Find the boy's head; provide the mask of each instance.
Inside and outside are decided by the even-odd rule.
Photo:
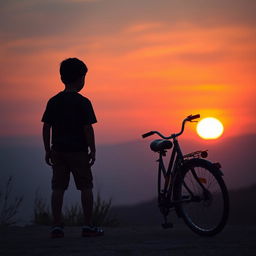
[[[84,78],[88,70],[88,69],[84,63],[80,60],[76,58],[69,58],[61,62],[60,67],[60,73],[62,82],[67,86],[71,87],[74,86],[83,87],[84,83]],[[82,89],[81,87],[80,90]]]

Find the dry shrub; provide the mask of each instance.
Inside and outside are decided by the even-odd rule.
[[[12,198],[13,182],[13,178],[14,177],[10,176],[7,181],[3,190],[0,191],[0,227],[8,226],[16,224],[17,220],[15,219],[19,209],[23,200],[23,196]]]
[[[101,199],[99,192],[94,202],[93,213],[93,225],[98,226],[117,226],[118,222],[116,218],[111,215],[111,203],[112,205],[111,199],[107,201]],[[49,210],[49,206],[47,205],[46,200],[41,197],[37,192],[34,204],[34,218],[33,223],[40,225],[51,225],[52,223],[51,214]],[[72,205],[65,207],[63,213],[63,220],[65,225],[70,226],[82,226],[84,223],[84,219],[83,212],[82,208],[80,204],[77,203]]]

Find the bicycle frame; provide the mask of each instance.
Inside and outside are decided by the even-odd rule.
[[[152,131],[142,135],[143,139],[154,134],[158,134],[162,138],[166,140],[173,140],[173,147],[168,167],[168,169],[166,170],[163,159],[163,156],[165,156],[167,151],[165,149],[160,151],[159,152],[159,158],[157,161],[159,162],[158,173],[158,202],[162,212],[165,217],[167,216],[170,208],[176,204],[182,201],[176,202],[173,199],[173,195],[176,175],[184,161],[184,158],[180,147],[178,141],[177,137],[183,133],[185,127],[185,123],[188,121],[193,122],[191,121],[200,117],[199,113],[198,115],[191,115],[184,119],[182,123],[181,131],[179,133],[173,134],[167,137],[163,135],[157,131]],[[162,190],[161,186],[162,188],[161,178],[163,174],[164,180],[164,185]]]
[[[164,218],[163,228],[169,228],[173,227],[173,223],[166,221],[171,208],[174,208],[178,217],[182,217],[187,225],[195,232],[204,236],[212,236],[220,232],[223,228],[227,220],[229,207],[228,204],[229,203],[227,191],[225,184],[221,176],[223,175],[219,168],[220,168],[220,163],[214,163],[199,158],[206,158],[208,155],[207,150],[200,150],[183,155],[177,137],[183,133],[186,121],[194,122],[192,120],[199,118],[200,114],[192,116],[192,114],[183,120],[181,130],[179,133],[173,134],[167,137],[156,131],[151,131],[142,135],[143,138],[156,134],[163,138],[152,141],[150,145],[151,150],[159,154],[158,163],[158,182],[157,186],[158,198],[158,206]],[[199,219],[192,217],[194,212],[190,213],[191,205],[194,209],[201,208],[203,206],[207,208],[215,205],[211,205],[214,195],[215,190],[211,191],[211,189],[208,185],[212,183],[212,179],[207,183],[208,177],[204,178],[204,174],[200,173],[200,168],[204,169],[206,173],[211,175],[218,186],[221,195],[223,200],[221,203],[220,215],[216,217],[218,222],[208,223],[206,224]],[[169,163],[163,159],[169,149],[171,149]],[[194,188],[199,186],[201,187],[200,192]],[[209,211],[210,215],[206,218],[211,217],[212,211]],[[200,209],[199,216],[202,217],[202,213]]]
[[[173,144],[174,146],[171,155],[167,171],[164,164],[163,158],[166,154],[166,151],[163,151],[159,152],[159,158],[157,161],[159,162],[158,173],[158,195],[163,194],[161,195],[166,195],[166,198],[171,199],[174,183],[175,176],[177,172],[183,161],[183,155],[178,142],[177,138],[173,138]],[[161,190],[161,178],[162,174],[165,180],[163,190]]]

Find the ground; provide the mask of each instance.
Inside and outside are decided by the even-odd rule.
[[[187,227],[183,226],[174,227],[173,229],[165,230],[159,226],[149,227],[142,226],[132,227],[105,228],[105,236],[94,238],[82,238],[80,235],[80,228],[76,227],[65,227],[65,237],[60,239],[51,239],[49,236],[49,227],[33,226],[31,227],[14,227],[0,230],[0,255],[5,256],[16,255],[59,256],[105,255],[109,256],[116,255],[154,255],[161,256],[170,255],[175,256],[184,255],[195,256],[193,255],[214,256],[237,256],[256,256],[256,226],[227,226],[223,232],[216,236],[211,238],[203,238],[191,232]]]

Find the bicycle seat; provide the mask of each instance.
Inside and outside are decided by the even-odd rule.
[[[162,151],[167,149],[171,149],[173,144],[171,141],[162,139],[159,139],[152,141],[150,145],[151,150],[155,152],[157,152]]]

